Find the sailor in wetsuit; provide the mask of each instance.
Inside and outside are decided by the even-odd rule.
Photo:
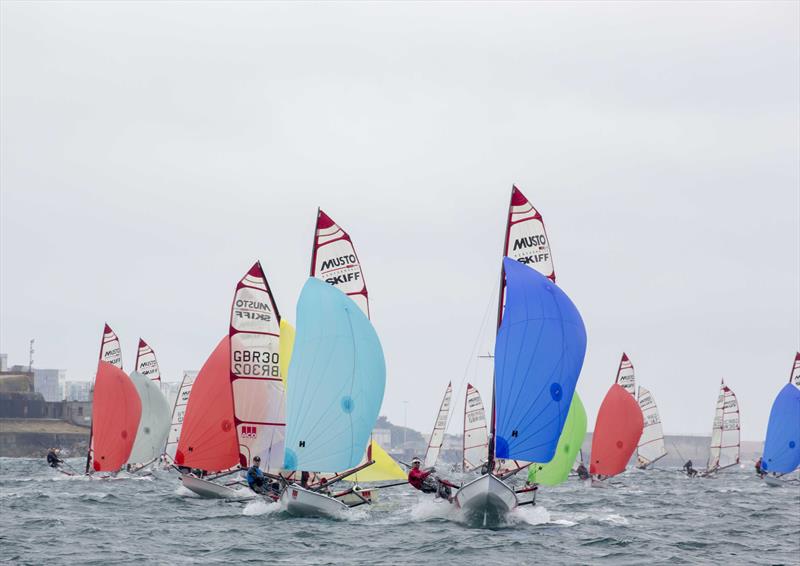
[[[693,464],[691,460],[689,460],[684,464],[683,468],[686,472],[686,473],[689,477],[693,477],[696,476],[698,472],[693,468]]]
[[[408,475],[408,483],[424,493],[434,493],[439,497],[452,502],[451,489],[454,485],[444,480],[430,476],[436,470],[433,467],[427,470],[421,470],[421,460],[416,457],[412,459],[411,468]]]
[[[587,480],[591,477],[588,471],[583,462],[580,462],[576,470],[576,472],[580,480]]]
[[[53,468],[58,468],[60,463],[64,462],[58,457],[56,448],[51,448],[48,452],[46,457],[48,465]]]
[[[271,482],[264,474],[260,468],[260,456],[255,456],[252,462],[252,466],[248,469],[246,478],[250,489],[259,494],[268,496],[274,499],[279,495],[280,487],[277,482]]]

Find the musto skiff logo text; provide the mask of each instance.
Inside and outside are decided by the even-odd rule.
[[[271,319],[271,310],[268,303],[264,302],[236,298],[234,313],[237,318],[251,320],[255,320],[269,322]]]
[[[361,272],[355,254],[347,254],[338,257],[329,259],[322,262],[319,275],[327,283],[335,286],[351,282],[359,281],[361,277]]]
[[[543,233],[524,237],[516,239],[513,244],[509,255],[521,263],[526,264],[532,264],[549,261],[549,253],[546,239]]]

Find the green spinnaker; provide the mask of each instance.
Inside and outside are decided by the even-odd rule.
[[[544,485],[557,485],[565,481],[568,477],[585,437],[587,429],[587,417],[583,404],[575,391],[564,427],[558,441],[555,455],[549,463],[534,463],[529,467],[528,482]]]

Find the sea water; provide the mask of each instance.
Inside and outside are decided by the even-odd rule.
[[[295,518],[259,498],[235,502],[196,498],[179,483],[176,473],[158,472],[154,477],[101,480],[67,476],[47,467],[43,459],[1,459],[0,464],[0,560],[18,564],[103,564],[116,563],[181,564],[196,563],[219,564],[253,561],[281,564],[537,564],[654,564],[723,563],[800,564],[800,486],[770,488],[756,478],[751,467],[724,471],[714,479],[690,479],[673,469],[631,470],[613,479],[614,486],[608,489],[591,488],[573,479],[560,487],[541,489],[535,505],[522,506],[509,515],[507,524],[488,529],[464,525],[451,505],[403,486],[382,491],[376,505],[357,507],[338,519]],[[74,458],[69,464],[79,469],[83,460]]]

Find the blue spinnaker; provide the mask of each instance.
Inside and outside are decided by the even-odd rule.
[[[353,300],[333,286],[317,278],[309,278],[302,290],[297,307],[295,344],[289,368],[286,416],[287,423],[284,468],[288,470],[338,472],[357,466],[362,460],[382,403],[385,385],[385,363],[380,341],[370,321]]]
[[[787,383],[781,390],[773,403],[769,419],[762,461],[762,469],[774,473],[790,473],[800,466],[800,389],[791,383]]]
[[[549,462],[553,457],[566,419],[583,362],[586,348],[586,331],[579,312],[568,296],[549,279],[523,264],[508,258],[504,258],[507,295],[504,314],[495,344],[495,388],[496,434],[495,453],[498,458],[515,459],[537,462]]]

